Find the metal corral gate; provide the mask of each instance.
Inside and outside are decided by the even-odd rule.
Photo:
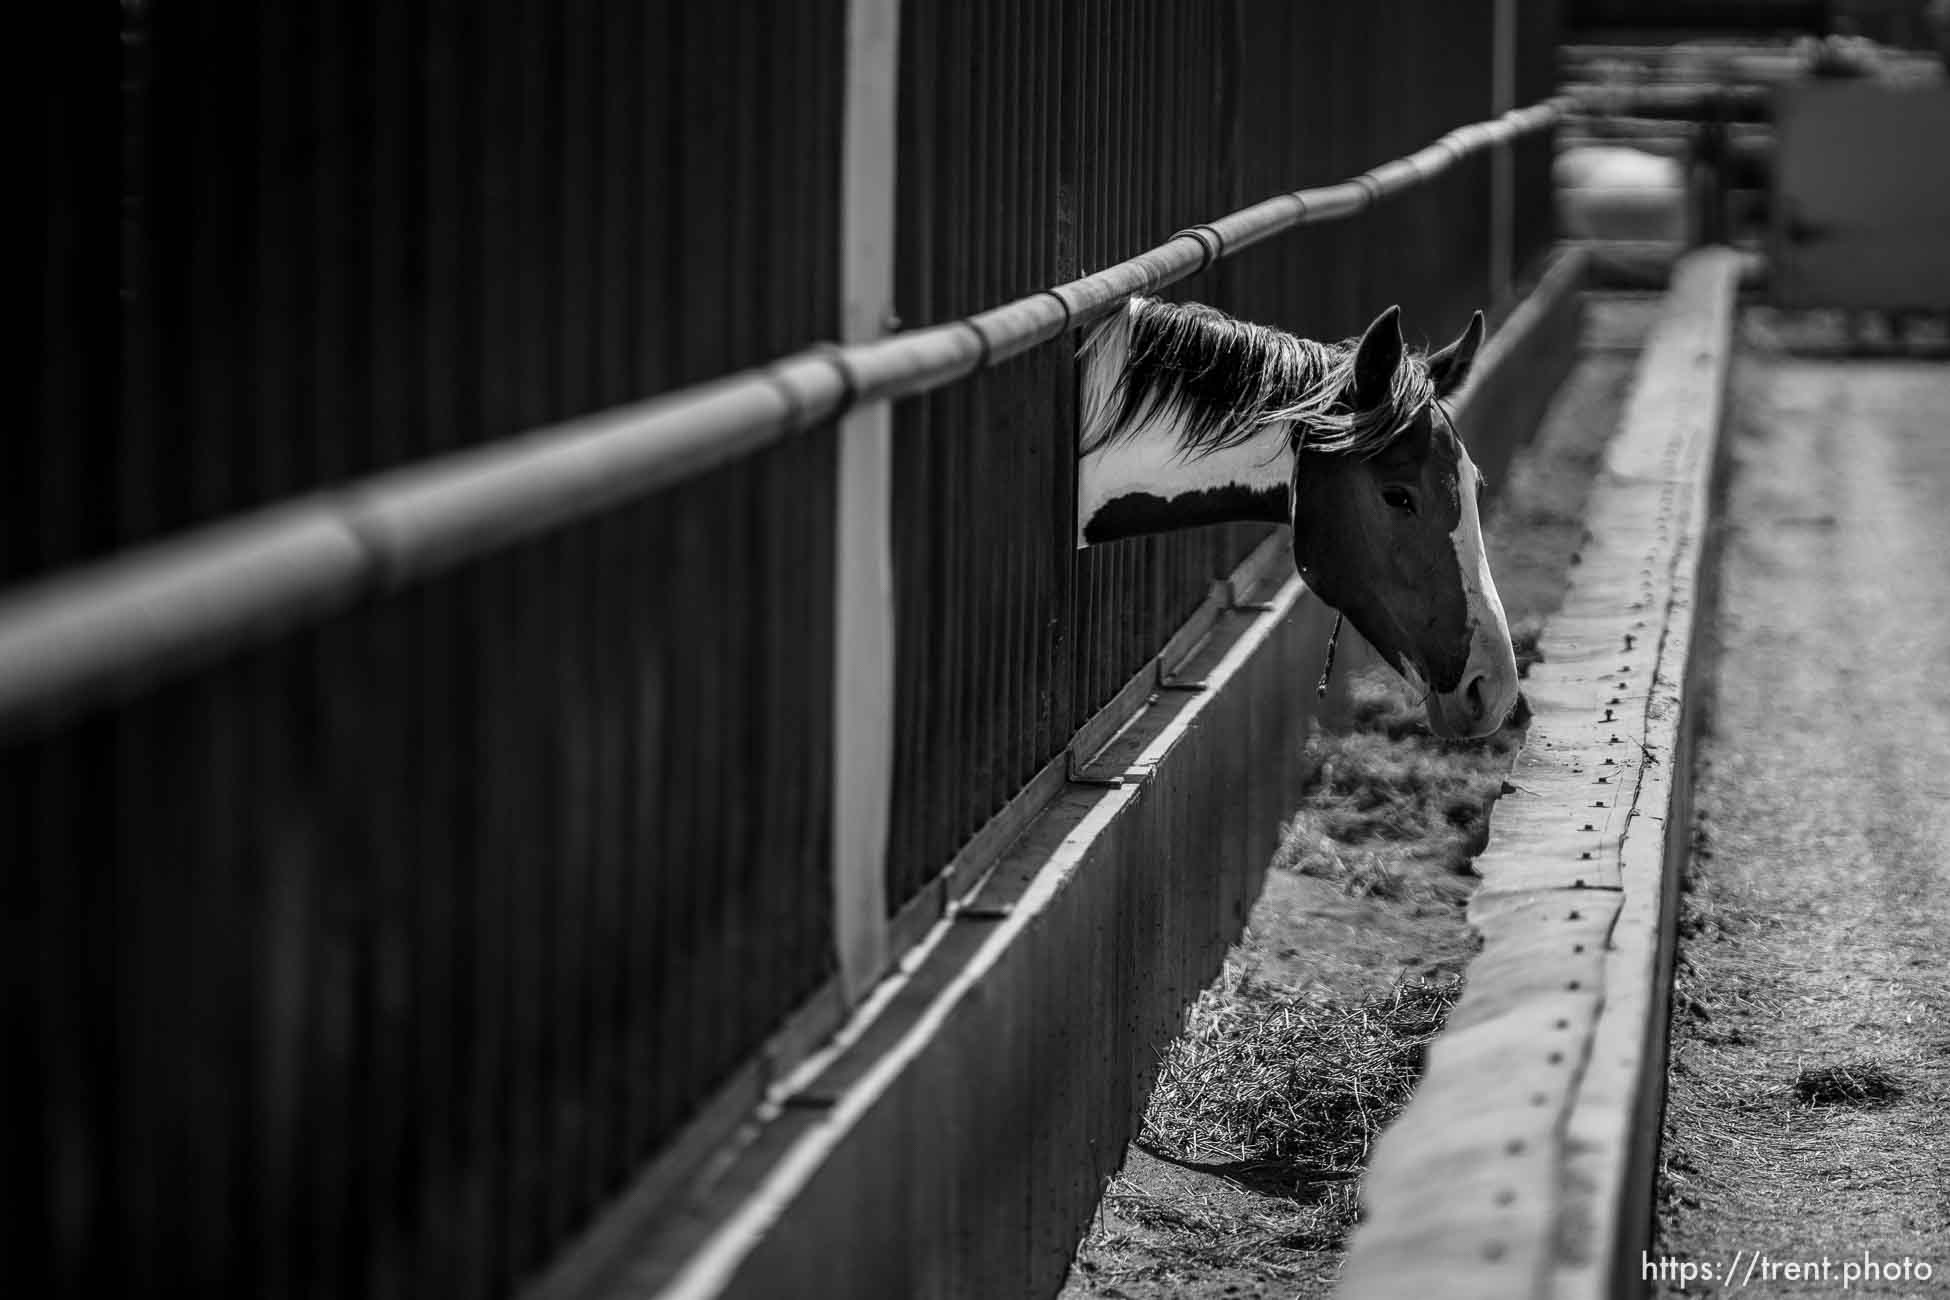
[[[108,69],[79,23],[48,38],[48,65],[71,69],[40,118],[42,319],[32,428],[0,485],[0,794],[8,920],[8,1198],[18,1233],[14,1270],[60,1294],[502,1294],[537,1274],[614,1195],[759,1091],[839,1021],[864,979],[839,980],[833,842],[837,439],[829,423],[741,455],[701,453],[606,495],[577,453],[595,423],[509,438],[757,364],[841,333],[848,5],[525,0],[289,10],[191,1],[124,4],[122,65]],[[908,325],[947,320],[1094,270],[1257,198],[1346,176],[1550,89],[1553,4],[912,1],[899,6],[894,307]],[[1125,683],[1265,531],[1235,526],[1073,552],[1073,372],[1060,342],[894,406],[890,532],[896,616],[891,807],[885,836],[883,960],[944,905],[937,880],[959,847]],[[1549,240],[1548,139],[1514,145],[1513,183],[1494,198],[1487,152],[1349,222],[1294,234],[1194,279],[1192,296],[1321,337],[1346,335],[1398,300],[1413,335],[1447,338]],[[121,77],[121,123],[99,113],[107,72]],[[119,246],[119,305],[101,270]]]

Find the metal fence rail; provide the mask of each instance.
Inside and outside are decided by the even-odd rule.
[[[137,688],[342,608],[494,553],[520,540],[596,516],[824,423],[856,404],[933,391],[1051,340],[1134,294],[1156,291],[1283,231],[1350,216],[1441,174],[1472,154],[1553,127],[1567,105],[1554,99],[1450,132],[1425,148],[1337,184],[1285,193],[1185,231],[1156,247],[1099,271],[961,319],[861,344],[816,349],[725,380],[452,455],[46,580],[0,601],[0,740],[36,729],[55,717]]]

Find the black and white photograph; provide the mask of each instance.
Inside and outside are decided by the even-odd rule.
[[[1950,0],[54,0],[11,17],[22,96],[28,425],[0,437],[0,809],[7,1296],[56,1300],[1481,1300],[1950,1299]]]

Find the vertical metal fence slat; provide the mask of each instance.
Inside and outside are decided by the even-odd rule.
[[[259,709],[251,721],[253,768],[263,783],[256,814],[271,840],[265,851],[264,912],[251,939],[260,955],[261,991],[247,1030],[256,1060],[257,1096],[244,1095],[254,1133],[255,1162],[243,1188],[252,1212],[239,1221],[253,1229],[255,1276],[244,1284],[265,1293],[290,1292],[294,1274],[297,1168],[291,1115],[297,1059],[292,1011],[302,996],[297,964],[303,951],[290,852],[279,841],[290,835],[282,793],[289,783],[288,748],[277,739],[289,727],[287,710]],[[258,199],[247,242],[252,289],[265,319],[293,320],[300,291],[288,234],[298,222],[298,199],[290,186],[278,184],[282,145],[291,133],[291,99],[285,91],[292,26],[257,12],[250,26],[251,99],[239,107],[256,123],[247,172]],[[297,479],[298,450],[291,445],[291,396],[299,370],[289,330],[254,329],[237,376],[245,418],[258,429],[281,426],[284,436],[257,435],[254,480],[260,489],[278,494]],[[253,673],[251,696],[289,680],[273,661]]]
[[[381,1157],[371,1167],[375,1247],[365,1282],[372,1295],[388,1297],[407,1295],[414,1244],[407,1235],[414,1217],[412,1187],[424,1147],[424,1113],[417,1111],[413,1044],[420,1033],[438,1033],[441,1022],[426,1016],[412,969],[423,933],[414,923],[424,878],[412,846],[413,810],[423,796],[422,769],[413,764],[413,736],[373,726],[371,744],[387,750],[387,760],[375,779],[391,787],[390,809],[375,831],[381,850],[381,948],[375,955],[375,1069],[367,1084],[375,1096]],[[425,224],[414,183],[416,154],[424,154],[424,122],[415,89],[414,67],[424,62],[416,41],[417,14],[400,5],[376,15],[363,52],[374,72],[365,104],[374,151],[370,186],[373,253],[364,305],[366,347],[373,378],[369,399],[377,460],[403,463],[421,450],[413,431],[418,381],[425,373],[417,355],[419,334],[391,305],[391,295],[419,272],[415,235]],[[372,643],[375,674],[389,703],[412,698],[411,600],[395,600]]]
[[[608,1054],[613,1041],[607,1019],[610,975],[604,905],[611,869],[608,832],[613,816],[613,677],[603,670],[613,634],[602,607],[600,577],[606,529],[598,525],[570,533],[572,590],[565,650],[573,665],[572,726],[564,741],[575,777],[564,790],[571,810],[571,852],[582,879],[565,932],[578,941],[571,988],[576,1002],[575,1032],[563,1042],[573,1089],[559,1100],[558,1129],[567,1129],[566,1149],[559,1153],[553,1241],[573,1233],[602,1193],[604,1152],[614,1147],[607,1108],[592,1103],[608,1086]],[[571,232],[562,238],[578,328],[564,333],[563,355],[574,405],[596,407],[606,401],[604,324],[612,299],[600,279],[608,242],[609,190],[603,179],[602,153],[611,138],[606,114],[611,105],[604,51],[607,16],[599,4],[583,0],[565,7],[565,72],[570,108],[566,129],[573,143],[565,155]]]
[[[1008,655],[1008,609],[1015,595],[989,578],[974,647],[976,664],[972,675],[972,770],[956,838],[970,834],[981,825],[986,809],[998,806],[1002,741],[999,724]],[[994,51],[974,83],[976,191],[1009,206],[1020,200],[1010,190],[1011,173],[1018,160],[1012,148],[1006,157],[999,144],[1007,138],[1006,110],[1016,91],[1013,83],[1004,88],[1007,47],[998,39],[1009,30],[1001,4],[982,6],[971,36],[976,46]],[[1011,471],[1015,468],[1006,420],[1007,406],[993,373],[977,376],[968,391],[975,400],[976,454],[980,463]],[[970,243],[976,256],[969,310],[1004,293],[1008,222],[982,221]],[[983,556],[978,562],[971,555],[970,574],[977,582],[1004,567],[995,562],[1008,545],[1006,509],[991,508],[981,511],[979,525]]]
[[[1024,5],[1012,2],[999,8],[1004,56],[1000,61],[1011,91],[1003,97],[1002,138],[1017,140],[1007,179],[1008,217],[997,225],[1003,241],[999,280],[1003,295],[1019,296],[1035,287],[1028,273],[1028,223],[1033,220],[1034,156],[1025,114],[1032,98],[1026,42],[1031,32]],[[1007,603],[1002,637],[1003,655],[995,707],[998,758],[990,796],[999,807],[1019,788],[1026,773],[1018,771],[1023,751],[1021,717],[1025,681],[1026,632],[1034,616],[1027,603],[1029,588],[1023,563],[1026,529],[1020,494],[1011,493],[1000,511],[1004,539],[1000,579],[1014,595]],[[1030,367],[1020,358],[996,374],[995,392],[1017,474],[1026,482],[1035,474],[1035,450],[1030,440],[1033,422],[1025,419],[1020,386]]]
[[[626,1094],[626,1030],[623,1021],[623,996],[632,937],[625,927],[626,883],[631,863],[627,826],[629,729],[632,722],[631,664],[620,653],[621,612],[598,598],[600,582],[592,579],[585,584],[591,603],[587,724],[593,733],[591,840],[593,873],[583,922],[591,938],[583,969],[588,1001],[588,1033],[583,1044],[588,1130],[574,1186],[576,1214],[571,1230],[624,1186],[633,1163],[627,1143],[627,1115],[618,1103]],[[592,575],[627,570],[627,560],[619,545],[615,519],[598,526],[590,539],[589,559]]]
[[[411,1294],[421,1292],[436,1274],[436,1260],[445,1253],[447,1221],[440,1204],[427,1195],[427,1188],[446,1177],[449,1136],[443,1123],[454,1084],[447,1049],[447,1030],[456,1023],[450,984],[454,858],[444,837],[430,832],[438,816],[405,817],[398,830],[409,873],[401,917],[409,935],[403,976],[410,1009],[408,1041],[403,1045],[410,1082],[406,1095],[408,1157],[391,1190],[400,1235],[396,1272],[375,1284]],[[429,810],[447,810],[450,785],[447,737],[441,732],[453,713],[445,674],[429,672],[424,657],[407,652],[400,667],[402,690],[421,702],[400,752],[408,782],[407,803]],[[410,644],[439,638],[434,602],[421,594],[401,610],[402,640]]]
[[[160,311],[155,235],[160,203],[156,182],[160,169],[152,156],[162,147],[157,138],[182,129],[157,85],[157,65],[163,56],[155,11],[147,6],[124,6],[121,11],[122,79],[119,204],[121,215],[118,288],[122,302],[115,352],[120,362],[115,456],[107,462],[111,479],[102,488],[111,508],[98,512],[111,520],[101,540],[106,546],[119,545],[153,527],[157,481],[156,467],[163,441],[156,431],[164,405],[158,379],[157,340]]]
[[[467,1144],[471,1157],[464,1191],[470,1211],[465,1249],[469,1260],[478,1262],[468,1288],[473,1295],[486,1295],[502,1287],[510,1272],[513,1215],[518,1205],[512,1112],[521,1100],[513,1079],[518,1042],[514,1012],[520,982],[517,928],[521,919],[518,882],[511,868],[520,851],[513,839],[517,813],[509,770],[524,746],[519,675],[512,658],[519,629],[500,575],[484,575],[470,593],[480,636],[493,639],[498,653],[482,659],[474,707],[478,710],[474,757],[475,821],[484,828],[476,885],[478,904],[469,929],[473,939],[473,1058],[469,1071],[476,1096]]]
[[[558,1034],[564,1084],[553,1101],[558,1139],[548,1240],[560,1241],[581,1223],[589,1208],[586,1189],[591,1146],[600,1139],[602,1111],[588,1103],[601,1085],[595,1071],[599,1005],[593,970],[604,958],[589,901],[600,889],[604,779],[597,766],[605,701],[591,653],[603,636],[594,614],[600,605],[596,556],[599,528],[572,530],[563,536],[563,631],[557,647],[571,690],[565,693],[562,799],[564,806],[563,872],[576,886],[565,900],[565,923],[557,927],[566,947],[563,995],[571,1000],[572,1014],[557,1018],[570,1029]],[[601,304],[590,259],[600,245],[598,221],[601,211],[597,151],[602,142],[597,106],[603,91],[594,43],[601,35],[601,14],[593,4],[581,1],[561,6],[563,119],[561,241],[563,300],[557,310],[573,322],[558,335],[564,386],[560,403],[568,409],[597,409],[603,401],[596,365]]]
[[[669,830],[661,795],[668,779],[662,760],[662,742],[670,727],[664,669],[653,629],[666,625],[664,603],[652,588],[641,602],[622,605],[627,631],[622,648],[630,663],[630,841],[640,859],[633,864],[625,920],[636,941],[627,946],[628,984],[626,1126],[627,1150],[633,1155],[645,1152],[665,1121],[659,1106],[672,1056],[664,1049],[664,1003],[658,994],[669,987],[668,966],[679,958],[679,949],[668,929],[673,919],[663,904],[666,874],[657,867],[675,859],[665,852]],[[639,510],[618,519],[630,544],[642,537]]]
[[[503,797],[514,807],[507,869],[515,885],[510,910],[509,1182],[506,1191],[506,1278],[512,1282],[544,1236],[548,1155],[547,1091],[550,1062],[546,1049],[553,899],[543,891],[544,873],[552,872],[553,786],[559,775],[553,762],[524,780],[517,774],[528,765],[509,756]],[[556,200],[552,178],[559,127],[552,89],[559,50],[550,39],[551,17],[560,10],[551,0],[526,0],[517,7],[514,30],[523,41],[510,91],[512,116],[503,146],[511,148],[515,173],[513,267],[515,316],[508,322],[514,378],[513,415],[522,426],[547,415],[556,371],[550,306],[554,252],[549,223]],[[545,541],[520,547],[504,581],[512,634],[500,649],[527,675],[547,663],[554,594]],[[519,728],[518,750],[549,755],[553,678],[540,677],[512,702]]]

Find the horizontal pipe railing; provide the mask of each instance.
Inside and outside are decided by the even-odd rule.
[[[1592,83],[1567,85],[1561,99],[1568,102],[1566,115],[1624,115],[1686,122],[1704,116],[1747,122],[1771,121],[1774,86],[1751,83],[1655,84],[1620,85]]]
[[[1283,194],[1190,229],[1113,266],[962,319],[848,346],[821,346],[715,381],[368,478],[350,487],[306,496],[35,583],[0,600],[0,744],[50,725],[73,712],[137,692],[224,655],[527,538],[656,492],[832,419],[854,406],[932,391],[1053,339],[1134,295],[1159,289],[1281,232],[1354,215],[1388,197],[1431,180],[1470,155],[1552,127],[1573,105],[1560,96],[1456,129],[1423,149],[1337,184]]]

